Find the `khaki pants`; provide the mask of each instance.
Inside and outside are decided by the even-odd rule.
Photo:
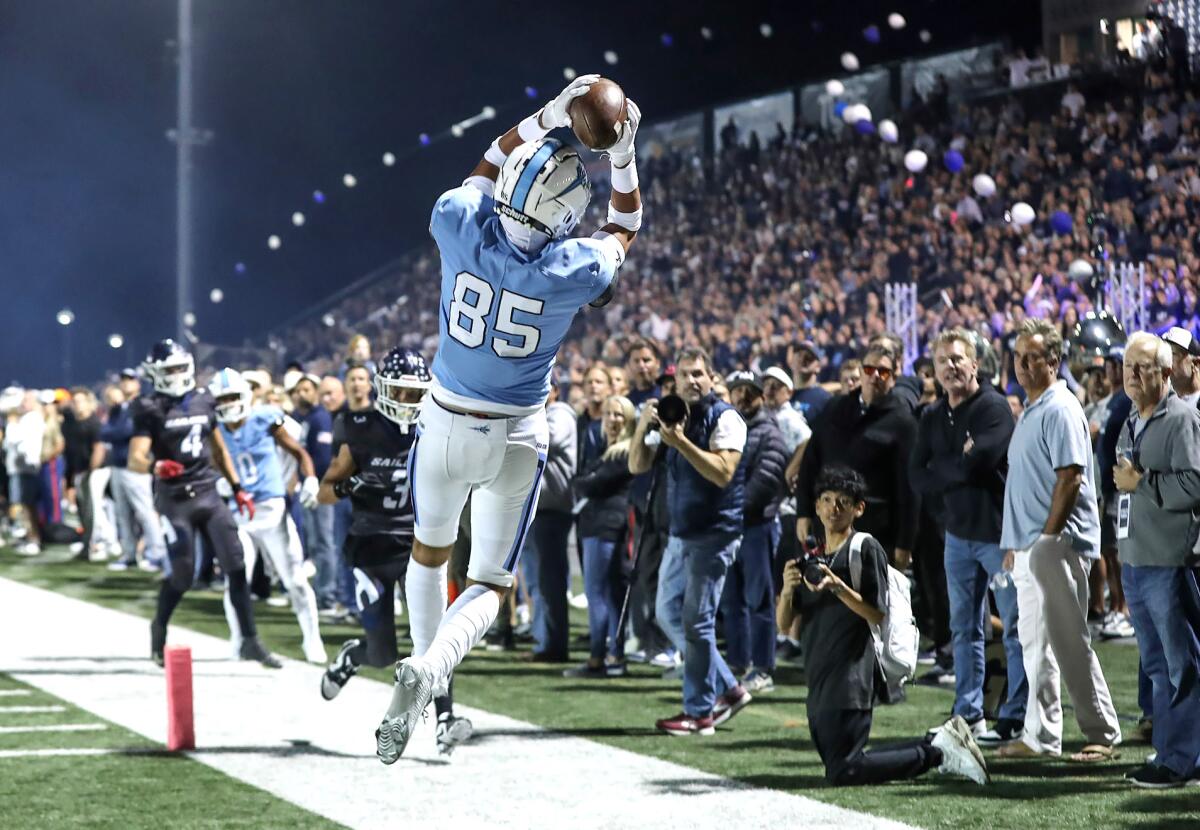
[[[1086,618],[1088,606],[1088,575],[1092,564],[1062,540],[1041,537],[1029,550],[1016,550],[1013,574],[1018,600],[1018,629],[1029,688],[1029,699],[1026,712],[1024,742],[1038,752],[1059,755],[1062,749],[1062,718],[1060,670],[1076,712],[1078,725],[1089,743],[1111,745],[1121,742],[1121,733],[1109,690],[1091,643]]]

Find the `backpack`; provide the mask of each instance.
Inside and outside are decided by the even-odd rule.
[[[877,626],[871,626],[876,654],[889,687],[897,688],[915,676],[918,658],[919,634],[912,610],[910,582],[904,574],[889,564],[887,568],[887,605],[882,622]],[[861,591],[862,556],[861,550],[864,540],[871,537],[868,532],[856,532],[851,541],[849,562],[852,584],[855,591]]]

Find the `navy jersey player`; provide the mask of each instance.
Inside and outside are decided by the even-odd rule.
[[[321,694],[331,701],[362,665],[381,667],[394,663],[398,657],[394,613],[394,589],[409,565],[414,520],[408,469],[418,405],[433,379],[420,353],[398,347],[386,355],[374,377],[376,396],[373,408],[340,412],[333,429],[338,452],[325,475],[318,497],[328,505],[348,496],[353,514],[344,549],[346,562],[353,570],[360,617],[366,637],[346,641],[321,680]],[[470,720],[454,717],[449,685],[436,699],[438,750],[444,755],[471,736]],[[444,611],[447,585],[443,582],[433,608],[411,621],[414,654],[422,654],[428,646]]]
[[[284,428],[284,413],[277,407],[266,405],[254,406],[252,389],[244,377],[233,369],[227,368],[216,373],[208,387],[214,399],[219,431],[233,461],[243,488],[254,498],[255,512],[252,518],[235,511],[248,571],[253,572],[255,560],[260,553],[266,556],[288,595],[302,632],[302,649],[307,662],[322,664],[328,659],[319,632],[316,597],[303,568],[303,552],[298,530],[287,508],[285,480],[279,452],[286,452],[297,464],[303,481],[300,492],[300,502],[307,507],[316,506],[318,485],[311,457]],[[226,591],[225,604],[235,653],[239,652],[242,638],[230,596]]]
[[[642,221],[633,142],[641,113],[631,100],[617,143],[609,149],[612,189],[606,224],[588,239],[570,237],[590,202],[591,187],[579,153],[546,133],[570,125],[569,104],[600,78],[596,74],[578,77],[551,102],[495,140],[463,185],[442,194],[433,208],[430,229],[441,254],[440,341],[432,369],[433,384],[420,409],[415,443],[408,457],[416,539],[404,582],[414,628],[424,628],[433,617],[465,502],[471,496],[470,585],[449,609],[424,655],[415,655],[397,665],[394,696],[377,734],[377,754],[385,764],[397,761],[432,695],[495,620],[535,512],[548,441],[545,409],[554,359],[576,313],[585,305],[602,306],[613,296],[618,271]]]
[[[248,588],[242,548],[233,517],[215,488],[219,470],[232,486],[239,510],[253,517],[255,500],[243,488],[223,439],[216,430],[215,403],[207,390],[196,388],[193,356],[169,339],[154,345],[144,364],[155,394],[134,401],[133,432],[129,447],[128,467],[136,472],[153,472],[155,477],[155,503],[167,549],[166,573],[160,587],[155,617],[151,625],[151,657],[161,667],[169,619],[181,598],[194,582],[196,569],[195,536],[200,533],[215,555],[229,583],[229,595],[244,639],[240,656],[274,668],[282,667],[278,659],[267,651],[258,638]]]

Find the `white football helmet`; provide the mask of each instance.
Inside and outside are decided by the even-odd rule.
[[[578,224],[590,202],[592,190],[583,162],[575,150],[555,138],[543,138],[519,146],[506,158],[497,178],[494,196],[495,210],[500,216],[510,239],[515,236],[510,227],[524,228],[552,239],[561,239],[569,235]]]
[[[215,374],[209,385],[209,390],[216,402],[216,418],[221,424],[239,423],[248,417],[252,404],[253,394],[249,384],[241,374],[232,368],[225,368]]]
[[[172,340],[166,339],[155,344],[143,364],[145,371],[152,381],[155,391],[173,397],[181,397],[195,388],[195,370],[193,356],[180,345]]]

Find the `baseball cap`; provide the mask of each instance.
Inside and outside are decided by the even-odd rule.
[[[284,386],[285,392],[289,393],[294,390],[300,381],[307,380],[311,382],[314,386],[319,387],[322,379],[318,376],[310,373],[304,374],[297,372],[290,372],[284,375]]]
[[[54,403],[56,394],[54,389],[44,389],[39,391],[37,396],[38,402],[44,405]]]
[[[794,384],[790,375],[783,369],[776,366],[772,366],[763,372],[763,379],[769,377],[774,379],[783,385],[790,391],[794,390]]]
[[[137,380],[139,377],[137,370],[131,367],[127,367],[121,370],[120,375],[120,379],[132,379]]]
[[[271,384],[271,380],[270,376],[266,371],[260,370],[247,370],[242,372],[242,376],[248,384],[252,384],[256,386],[260,389],[267,389]]]
[[[676,368],[675,364],[668,364],[662,371],[656,380],[656,383],[660,385],[665,379],[674,379],[676,372]]]
[[[1171,327],[1161,338],[1168,343],[1183,349],[1188,354],[1192,356],[1200,356],[1200,344],[1190,331],[1179,327]]]
[[[815,357],[820,358],[822,354],[813,340],[800,340],[796,345],[796,351],[806,351],[810,353]]]
[[[736,388],[743,386],[748,386],[756,390],[761,393],[763,389],[761,378],[753,372],[744,370],[731,372],[725,379],[726,386],[731,392]]]

